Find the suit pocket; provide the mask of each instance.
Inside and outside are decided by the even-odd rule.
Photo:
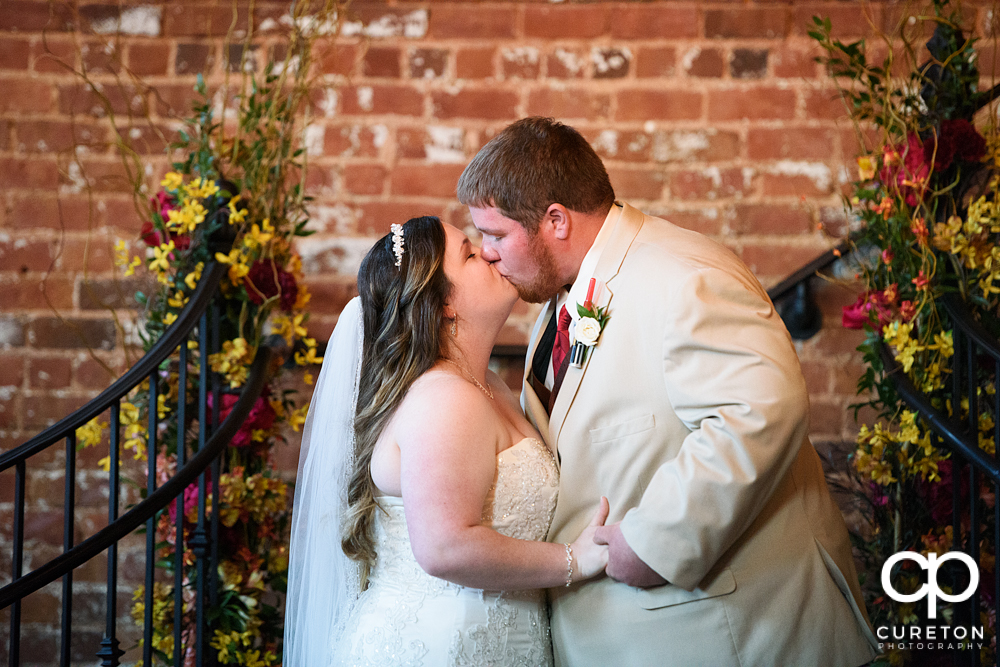
[[[591,444],[596,444],[615,440],[654,428],[655,422],[653,414],[647,414],[639,417],[634,418],[608,426],[592,429],[589,431]]]
[[[736,590],[736,580],[731,570],[725,569],[718,574],[703,588],[698,588],[691,591],[669,584],[660,587],[648,589],[636,589],[636,595],[639,606],[645,609],[652,610],[730,594]]]

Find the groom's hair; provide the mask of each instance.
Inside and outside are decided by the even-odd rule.
[[[576,130],[551,118],[528,117],[511,124],[485,145],[461,174],[457,188],[457,197],[462,204],[479,208],[497,208],[501,214],[520,223],[533,236],[550,205],[556,202],[571,210],[583,213],[606,212],[614,202],[615,195],[603,163],[584,137]]]

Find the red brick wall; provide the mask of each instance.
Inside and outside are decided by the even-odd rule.
[[[604,158],[620,199],[726,243],[769,285],[826,249],[846,231],[838,191],[853,174],[854,134],[819,67],[807,32],[813,15],[831,16],[837,35],[852,39],[889,27],[906,14],[902,6],[845,2],[608,2],[555,4],[526,2],[395,2],[355,3],[340,36],[317,43],[316,60],[321,73],[308,133],[314,235],[299,244],[313,294],[314,332],[325,339],[352,290],[357,263],[374,238],[414,214],[434,214],[458,226],[469,226],[468,214],[454,199],[454,186],[466,162],[499,128],[524,115],[553,115],[581,129]],[[246,6],[241,2],[236,22],[229,2],[67,4],[42,0],[0,0],[0,450],[10,449],[94,395],[124,366],[108,304],[117,300],[109,249],[115,238],[135,238],[141,225],[111,139],[106,110],[67,68],[86,67],[103,86],[111,107],[156,183],[167,163],[154,128],[170,131],[172,119],[188,110],[196,73],[218,84],[228,60],[238,60],[241,48],[224,46],[227,29],[246,30]],[[818,443],[850,440],[854,427],[846,410],[860,369],[854,349],[860,337],[839,328],[839,307],[854,298],[848,289],[818,284],[826,328],[799,348],[812,399],[812,430]],[[281,42],[276,29],[288,3],[257,1],[255,60],[259,69]],[[523,343],[535,310],[519,306],[500,342]],[[989,28],[992,6],[967,4],[965,13],[978,29]],[[36,481],[30,501],[59,508],[61,500]],[[0,475],[0,518],[10,518],[10,483]],[[0,572],[9,572],[7,548],[0,548]],[[281,464],[292,469],[296,453],[291,447]],[[60,539],[35,525],[42,542]],[[39,464],[59,470],[60,455]]]

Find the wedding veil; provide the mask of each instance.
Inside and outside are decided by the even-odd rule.
[[[319,667],[328,665],[360,594],[360,570],[356,562],[346,557],[341,548],[341,524],[346,503],[346,489],[354,457],[354,420],[356,408],[363,342],[363,323],[360,299],[356,297],[345,306],[329,342],[303,430],[293,506],[284,634],[284,667]]]

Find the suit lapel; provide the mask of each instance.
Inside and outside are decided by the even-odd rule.
[[[549,301],[540,313],[536,321],[531,340],[525,359],[525,370],[522,380],[522,406],[528,418],[539,432],[548,446],[555,452],[554,444],[549,435],[549,416],[545,406],[531,385],[530,380],[534,355],[554,308],[555,299]]]
[[[595,277],[605,284],[596,305],[603,308],[609,308],[613,295],[611,284],[623,262],[627,252],[643,223],[644,213],[624,203],[623,210],[602,253],[595,270]],[[559,436],[593,356],[600,353],[601,340],[597,345],[589,351],[581,368],[568,368],[552,409],[552,413],[548,421],[550,444],[554,451],[558,451]],[[607,326],[613,326],[614,318],[614,311],[608,311],[611,317]]]

